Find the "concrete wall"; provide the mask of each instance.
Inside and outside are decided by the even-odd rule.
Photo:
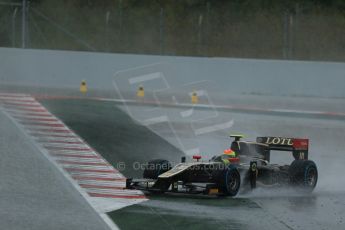
[[[155,63],[161,63],[149,67],[163,73],[169,83],[170,87],[177,89],[182,85],[202,80],[209,80],[214,92],[224,92],[228,94],[261,94],[279,96],[290,95],[333,97],[345,97],[345,63],[336,63],[314,62],[266,60],[222,58],[204,58],[142,55],[114,54],[62,51],[0,48],[0,78],[1,84],[16,84],[29,86],[56,87],[78,87],[81,80],[85,79],[90,87],[102,89],[113,89],[112,82],[115,72]],[[133,77],[143,74],[148,70],[130,70],[121,75],[128,77]],[[131,88],[128,84],[119,86]]]

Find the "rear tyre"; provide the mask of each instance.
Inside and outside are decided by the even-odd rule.
[[[144,170],[143,174],[143,178],[148,179],[157,179],[159,175],[171,169],[171,165],[169,161],[162,159],[156,159],[148,162]]]
[[[219,183],[219,187],[222,194],[226,196],[234,196],[238,193],[240,186],[241,183],[240,174],[237,168],[233,166],[230,165],[229,167],[224,170],[221,176],[221,179]]]
[[[315,187],[317,183],[318,177],[318,171],[316,165],[313,161],[307,160],[294,160],[291,164],[289,168],[289,171],[290,183],[292,186],[301,190],[304,192],[312,192]]]

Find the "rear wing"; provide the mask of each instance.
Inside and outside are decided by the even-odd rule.
[[[257,142],[260,143],[267,144],[269,148],[269,150],[288,151],[292,152],[295,159],[308,159],[309,139],[295,138],[275,137],[257,137]]]

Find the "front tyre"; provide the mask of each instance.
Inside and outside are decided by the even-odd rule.
[[[300,189],[305,192],[312,192],[315,187],[317,183],[318,177],[318,171],[316,165],[313,161],[307,160],[294,160],[291,164],[289,168],[289,170],[290,184],[294,187]]]
[[[237,168],[233,166],[230,165],[230,166],[226,168],[223,172],[221,176],[221,179],[219,185],[220,191],[226,196],[236,196],[239,190],[241,182],[240,175],[240,174]]]

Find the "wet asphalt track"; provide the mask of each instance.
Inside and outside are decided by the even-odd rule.
[[[170,124],[155,124],[148,127],[159,135],[152,134],[147,128],[132,121],[111,102],[48,100],[42,102],[46,106],[94,147],[112,163],[123,160],[129,165],[132,158],[143,162],[151,158],[163,157],[173,161],[179,161],[181,153],[167,142],[169,142],[181,148],[181,142],[184,147],[192,148],[197,146],[205,158],[217,154],[230,145],[227,136],[230,132],[245,133],[249,140],[259,135],[295,136],[309,137],[311,141],[310,156],[317,164],[319,169],[319,182],[313,194],[306,196],[287,190],[258,189],[250,194],[242,194],[235,198],[220,199],[216,198],[188,196],[150,196],[150,201],[109,213],[110,217],[123,229],[151,229],[156,228],[177,229],[255,229],[341,229],[344,223],[345,209],[344,197],[345,193],[344,176],[345,155],[343,151],[345,147],[345,124],[342,120],[310,119],[306,118],[223,112],[217,112],[217,117],[195,111],[194,117],[181,117],[181,110],[172,108],[155,111],[148,107],[130,106],[131,114],[138,114],[137,119],[141,120],[152,117],[153,113],[161,115],[168,114]],[[227,123],[232,121],[232,125],[229,129],[201,134],[196,137],[189,127],[202,128],[217,123]],[[272,157],[274,161],[290,163],[292,158],[284,153]],[[123,174],[131,176],[141,174],[127,166]],[[161,140],[158,136],[162,136],[166,140]],[[102,137],[108,138],[102,142]],[[176,140],[176,134],[180,139]],[[174,132],[170,131],[173,126]]]
[[[169,115],[171,125],[158,124],[150,125],[152,129],[167,140],[176,145],[181,144],[176,140],[176,136],[180,137],[185,147],[191,148],[198,146],[202,155],[207,159],[212,156],[218,154],[230,145],[228,133],[241,133],[246,135],[249,140],[261,135],[276,136],[293,136],[310,138],[310,159],[314,160],[318,166],[319,172],[319,180],[317,188],[311,196],[305,196],[289,190],[258,189],[251,194],[243,194],[238,197],[247,198],[259,208],[245,211],[247,207],[246,202],[235,209],[229,204],[227,211],[230,217],[223,217],[224,229],[232,229],[232,221],[225,221],[230,218],[242,224],[234,228],[247,228],[262,227],[268,229],[339,229],[343,224],[345,213],[345,203],[343,199],[345,194],[344,175],[345,157],[344,153],[345,145],[345,124],[342,120],[312,119],[293,117],[252,114],[217,112],[217,116],[211,118],[213,114],[203,111],[195,111],[195,117],[189,120],[176,115],[181,114],[182,110],[161,108],[161,113]],[[195,129],[220,123],[226,123],[233,120],[232,128],[203,134],[198,136],[193,135],[191,128]],[[274,152],[278,155],[271,155],[273,162],[290,164],[292,157],[289,153],[281,152]],[[132,114],[142,114],[148,108],[142,107],[130,107]],[[216,219],[223,215],[223,209],[206,214],[208,217],[212,216]],[[173,127],[177,135],[172,135],[169,127]],[[209,207],[200,207],[196,210],[209,210]],[[265,213],[263,220],[257,213]],[[241,221],[243,215],[247,217],[246,221]],[[214,201],[214,206],[217,206],[219,201]],[[203,218],[201,214],[198,218]],[[274,225],[278,222],[278,227]]]

